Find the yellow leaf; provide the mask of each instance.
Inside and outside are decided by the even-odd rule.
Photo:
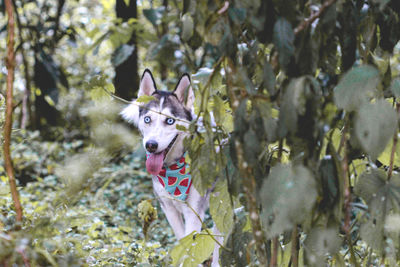
[[[153,100],[155,100],[157,99],[153,96],[143,95],[139,97],[136,101],[137,102],[146,104],[147,103]]]
[[[210,257],[212,252],[214,248],[215,242],[205,231],[198,233],[194,231],[190,234],[180,240],[178,245],[177,245],[171,250],[170,254],[173,262],[171,263],[176,266],[183,262],[182,266],[189,267],[195,267],[197,266]]]

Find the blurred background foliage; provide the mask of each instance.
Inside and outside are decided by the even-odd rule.
[[[202,192],[219,177],[204,227],[210,226],[210,214],[226,239],[221,250],[221,266],[329,266],[394,266],[399,264],[400,228],[400,149],[398,143],[400,98],[400,2],[396,0],[251,0],[247,1],[95,0],[14,0],[16,20],[16,66],[12,155],[24,212],[23,225],[17,224],[4,169],[0,167],[0,265],[52,266],[164,266],[183,262],[188,266],[196,266],[210,256],[213,240],[205,233],[176,242],[162,213],[157,214],[149,203],[159,207],[152,194],[150,179],[143,166],[143,153],[136,130],[121,121],[118,114],[125,104],[110,96],[107,91],[129,101],[136,96],[140,75],[146,67],[153,71],[159,89],[172,90],[182,73],[190,72],[196,97],[195,110],[202,118],[201,130],[194,122],[188,129],[194,137],[186,141],[196,188]],[[5,59],[7,26],[4,1],[0,0],[0,56]],[[0,73],[0,126],[4,120],[4,103],[6,70],[3,63]],[[146,210],[154,215],[146,217]],[[189,252],[183,248],[193,246]]]

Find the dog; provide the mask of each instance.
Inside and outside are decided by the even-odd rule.
[[[141,79],[138,97],[145,95],[155,98],[144,105],[135,100],[121,111],[122,118],[137,126],[143,138],[143,145],[146,150],[146,169],[152,175],[152,179],[154,192],[173,231],[178,240],[195,231],[200,232],[205,213],[209,205],[209,192],[202,196],[191,183],[193,178],[188,171],[189,167],[185,160],[185,149],[183,143],[184,138],[189,136],[189,132],[177,130],[177,124],[186,127],[195,118],[194,107],[195,98],[191,84],[190,76],[186,73],[181,77],[173,92],[157,90],[156,83],[150,70],[146,69],[143,74]],[[213,254],[211,266],[219,266],[219,247],[216,243]],[[218,230],[214,226],[214,233],[219,234]]]

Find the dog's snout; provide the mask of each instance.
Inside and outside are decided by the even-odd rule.
[[[147,151],[151,153],[153,153],[157,150],[158,146],[158,143],[157,142],[153,140],[150,140],[146,142],[145,146]]]

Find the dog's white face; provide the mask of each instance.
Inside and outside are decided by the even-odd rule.
[[[149,154],[146,162],[146,166],[149,173],[156,175],[160,172],[163,165],[168,165],[181,157],[184,151],[182,142],[187,133],[177,130],[176,125],[182,125],[188,127],[188,123],[192,120],[194,97],[193,91],[190,85],[190,79],[187,74],[183,75],[173,92],[163,91],[157,90],[154,80],[150,71],[146,69],[142,77],[138,97],[145,95],[153,96],[156,99],[140,106],[135,101],[123,110],[121,114],[123,118],[137,126],[143,137],[143,145]]]

